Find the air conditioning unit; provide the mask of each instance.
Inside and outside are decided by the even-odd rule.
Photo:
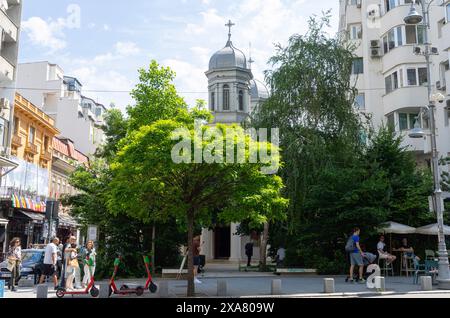
[[[370,43],[370,47],[373,48],[380,48],[381,46],[381,41],[379,40],[371,40]]]
[[[5,98],[1,98],[0,101],[0,110],[9,110],[10,108],[10,102],[9,100]]]
[[[383,56],[383,52],[381,48],[372,48],[370,49],[371,53],[371,57],[374,58],[381,57]]]

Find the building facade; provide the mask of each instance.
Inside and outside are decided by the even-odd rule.
[[[269,92],[263,83],[254,78],[251,68],[251,61],[247,61],[246,55],[232,44],[230,29],[225,47],[217,52],[211,57],[208,70],[205,74],[208,79],[209,103],[209,108],[214,117],[214,123],[222,123],[227,124],[242,123],[248,120],[254,110],[269,97]],[[259,247],[260,241],[258,236],[252,237],[237,235],[239,224],[218,225],[213,229],[203,229],[202,236],[202,252],[206,257],[207,261],[220,260],[236,263],[246,260],[245,245],[250,242],[254,242],[254,259],[259,259],[260,251]],[[227,26],[231,28],[231,21]]]
[[[10,160],[11,124],[14,104],[17,67],[22,4],[21,0],[1,0],[0,3],[0,100],[0,184],[3,177],[12,171],[17,167],[17,163]],[[8,222],[7,217],[0,212],[0,253],[2,246],[6,245],[6,230]]]
[[[18,90],[21,94],[48,114],[55,120],[57,128],[61,131],[61,135],[74,141],[80,151],[85,154],[92,156],[105,139],[103,132],[100,128],[102,124],[105,107],[97,103],[92,99],[82,95],[82,85],[78,79],[70,76],[65,76],[63,71],[58,65],[45,62],[29,63],[19,64],[17,81],[19,88]]]
[[[89,158],[76,149],[74,143],[70,139],[58,137],[53,137],[53,147],[51,176],[50,187],[50,198],[56,201],[60,201],[61,197],[67,195],[75,195],[79,192],[75,188],[70,185],[69,180],[71,173],[73,173],[77,167],[84,165],[85,166],[89,166]],[[73,235],[79,238],[79,225],[70,214],[70,208],[60,204],[59,211],[59,221],[57,235],[61,240],[65,241],[65,239]]]
[[[6,230],[6,242],[14,237],[20,237],[25,247],[34,244],[43,243],[46,203],[49,193],[53,146],[52,140],[59,132],[55,126],[54,120],[37,107],[16,92],[14,106],[11,151],[11,160],[17,163],[18,167],[2,179],[1,190],[1,210],[9,221]]]
[[[340,30],[342,35],[355,44],[356,48],[352,72],[352,82],[356,83],[359,94],[354,104],[360,113],[372,116],[374,127],[379,127],[383,124],[388,125],[404,138],[403,145],[415,153],[419,164],[429,165],[431,154],[431,145],[430,138],[422,139],[411,139],[407,133],[418,124],[425,129],[429,129],[429,118],[420,110],[428,104],[427,83],[431,81],[434,93],[439,92],[446,96],[444,103],[438,105],[436,115],[438,149],[442,157],[450,156],[450,70],[449,66],[450,46],[450,0],[436,0],[430,7],[430,38],[435,54],[432,58],[432,76],[428,78],[425,56],[414,53],[424,49],[424,25],[407,25],[404,20],[411,8],[411,0],[340,0]],[[421,5],[416,5],[417,10],[421,13]]]

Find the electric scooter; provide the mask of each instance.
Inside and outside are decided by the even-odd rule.
[[[138,286],[135,288],[131,288],[126,285],[122,285],[119,289],[115,283],[115,279],[118,271],[119,266],[121,262],[121,257],[119,257],[115,259],[114,264],[114,271],[112,276],[110,280],[109,297],[113,294],[120,295],[125,295],[136,294],[137,296],[141,296],[143,295],[145,290],[143,286]]]
[[[145,288],[146,291],[147,289],[152,293],[156,293],[158,287],[153,281],[150,271],[150,261],[148,256],[144,256],[144,263],[146,268],[147,276],[148,277],[144,288]]]
[[[56,296],[59,298],[63,298],[66,295],[85,295],[89,294],[96,299],[99,295],[99,289],[95,287],[95,282],[94,275],[92,275],[92,271],[91,268],[94,264],[93,265],[93,260],[89,259],[87,259],[83,262],[88,265],[90,276],[90,281],[88,285],[85,290],[81,291],[68,291],[63,287],[59,287],[56,292]]]

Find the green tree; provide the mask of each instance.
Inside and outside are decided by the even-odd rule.
[[[193,296],[195,292],[193,277],[193,239],[195,226],[199,224],[206,227],[210,225],[214,211],[220,211],[217,217],[225,222],[238,222],[248,218],[261,223],[271,219],[282,218],[286,201],[279,195],[283,184],[278,176],[262,174],[260,170],[268,163],[252,164],[245,163],[235,164],[230,161],[205,163],[195,163],[191,160],[199,150],[202,154],[207,148],[213,156],[226,153],[226,146],[221,136],[215,135],[216,146],[210,148],[214,143],[205,140],[187,144],[175,153],[182,156],[183,162],[173,162],[172,153],[183,137],[198,141],[198,133],[195,129],[195,119],[209,117],[203,111],[194,109],[193,111],[180,110],[177,116],[170,120],[160,120],[131,133],[121,143],[120,151],[112,165],[113,178],[110,184],[108,205],[111,210],[120,213],[124,212],[143,221],[166,220],[175,218],[186,226],[189,251],[189,263],[188,296]],[[233,150],[237,148],[241,142],[249,149],[263,147],[262,143],[255,142],[248,136],[238,134],[232,141]],[[206,125],[201,127],[202,136],[214,129]],[[217,127],[223,135],[229,126],[219,125]],[[268,150],[273,150],[272,145],[266,144]],[[244,152],[248,160],[250,151]],[[174,131],[181,133],[174,138]]]

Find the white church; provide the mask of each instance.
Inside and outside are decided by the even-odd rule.
[[[208,71],[205,73],[208,79],[209,107],[215,118],[215,123],[240,123],[245,122],[259,104],[269,97],[269,92],[263,83],[254,78],[251,67],[252,59],[248,60],[243,52],[235,47],[231,40],[231,27],[235,25],[230,20],[226,26],[229,28],[228,39],[225,46],[211,57]],[[204,229],[202,233],[202,249],[201,254],[206,256],[206,260],[210,262],[215,260],[236,263],[246,260],[245,245],[250,241],[250,237],[243,237],[236,235],[238,224],[231,224],[231,226],[219,226],[212,230]],[[259,242],[255,240],[253,260],[259,260]]]

